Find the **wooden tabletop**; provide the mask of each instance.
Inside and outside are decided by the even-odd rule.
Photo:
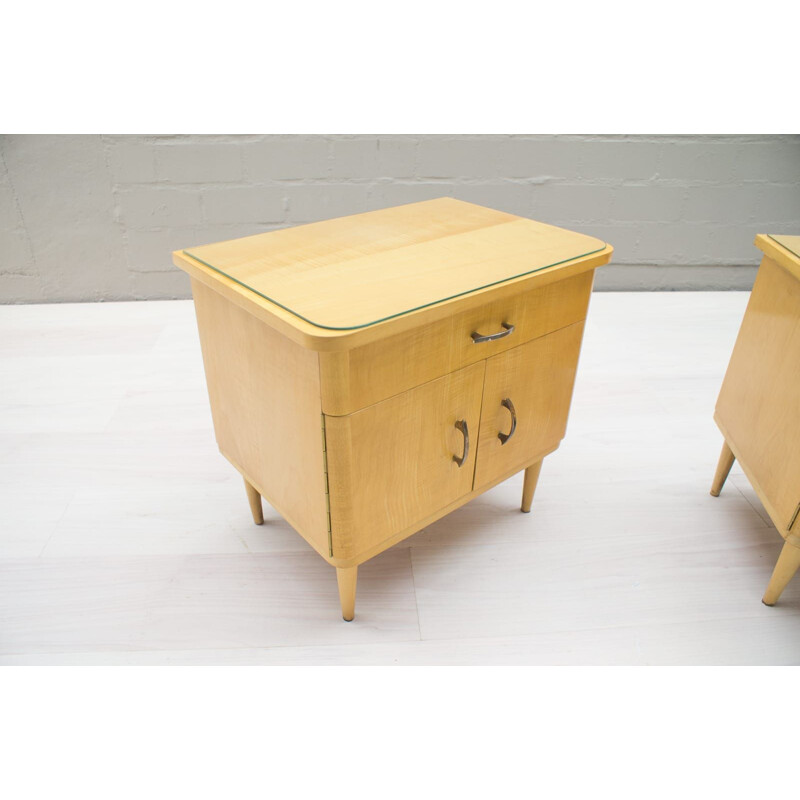
[[[794,235],[778,235],[758,234],[755,239],[756,246],[768,256],[777,262],[800,281],[800,236]]]
[[[444,198],[321,222],[194,248],[175,254],[181,260],[185,255],[226,276],[317,327],[343,331],[364,327],[414,310],[604,249],[606,243],[588,236],[450,198]]]
[[[777,242],[783,247],[791,252],[796,257],[800,258],[800,236],[796,235],[770,235],[770,238]]]

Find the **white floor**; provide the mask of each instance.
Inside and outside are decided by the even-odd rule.
[[[531,515],[520,514],[521,474],[360,568],[356,622],[341,621],[334,571],[265,503],[265,526],[253,526],[240,476],[216,451],[191,302],[164,302],[1,307],[0,325],[0,664],[800,664],[800,579],[792,582],[774,609],[759,602],[783,542],[737,466],[718,500],[707,493],[722,441],[711,419],[715,400],[745,306],[746,293],[618,293],[593,296],[568,432],[560,450],[546,460]]]

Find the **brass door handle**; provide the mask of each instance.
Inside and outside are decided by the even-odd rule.
[[[467,459],[469,451],[469,434],[466,420],[457,420],[455,426],[462,434],[464,438],[464,442],[463,453],[461,457],[453,455],[453,461],[455,461],[460,468]]]
[[[488,335],[482,335],[474,331],[470,334],[474,343],[479,343],[493,341],[503,338],[512,334],[516,327],[503,322],[502,326],[504,330]]]
[[[509,410],[511,415],[511,428],[508,434],[498,433],[498,438],[503,446],[515,433],[517,422],[516,412],[513,404],[510,398],[503,398],[501,405]]]

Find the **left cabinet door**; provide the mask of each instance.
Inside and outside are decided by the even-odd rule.
[[[326,442],[333,557],[339,559],[357,559],[472,490],[485,365],[482,361],[348,415],[325,418]]]

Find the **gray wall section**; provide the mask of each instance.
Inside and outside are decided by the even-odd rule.
[[[439,196],[451,196],[598,236],[615,246],[613,265],[598,271],[597,288],[618,290],[677,289],[750,289],[760,254],[751,244],[756,233],[800,233],[800,136],[378,136],[8,136],[0,137],[0,302],[39,302],[189,297],[188,277],[171,265],[171,250]]]

